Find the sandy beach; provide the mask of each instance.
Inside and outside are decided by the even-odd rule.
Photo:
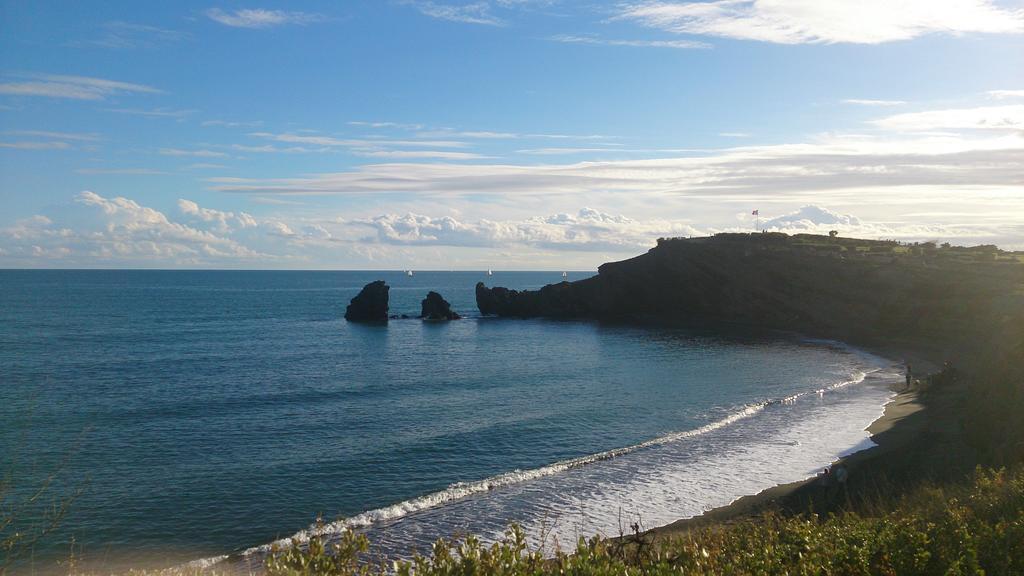
[[[813,510],[818,513],[827,513],[847,504],[868,503],[886,493],[888,487],[919,478],[939,478],[963,469],[962,458],[958,458],[967,448],[958,437],[959,421],[955,408],[965,390],[955,388],[899,391],[884,408],[884,413],[867,428],[875,445],[837,460],[831,468],[845,467],[849,474],[845,490],[829,489],[821,476],[772,487],[757,494],[742,497],[726,506],[710,510],[699,516],[683,519],[646,532],[656,538],[672,538],[693,529],[724,524],[771,511],[796,513]],[[882,356],[894,359],[899,358],[913,366],[915,375],[924,376],[938,371],[939,365],[919,354],[890,349],[872,351]]]

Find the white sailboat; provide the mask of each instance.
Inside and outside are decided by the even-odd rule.
[[[406,274],[408,277],[412,277],[414,274],[412,270],[408,270],[407,269]]]
[[[487,272],[487,276],[492,276],[493,274],[492,270],[490,269],[488,269]]]
[[[568,275],[566,271],[563,271],[562,273],[562,277],[563,279],[567,279]]]

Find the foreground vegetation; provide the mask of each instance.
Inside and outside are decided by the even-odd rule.
[[[522,529],[511,527],[502,541],[487,547],[471,536],[460,542],[438,541],[430,555],[393,563],[375,562],[368,553],[369,545],[365,537],[349,532],[330,546],[320,539],[273,554],[266,562],[267,573],[273,576],[415,574],[419,576],[575,574],[579,575],[662,574],[836,574],[890,575],[935,574],[1024,574],[1024,473],[978,469],[971,482],[943,487],[926,485],[890,502],[877,501],[874,508],[885,511],[874,515],[844,512],[823,517],[810,513],[792,516],[770,513],[725,525],[696,530],[670,540],[654,541],[642,534],[616,539],[581,539],[573,554],[559,553],[551,559],[528,547]]]

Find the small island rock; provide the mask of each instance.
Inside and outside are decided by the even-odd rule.
[[[380,280],[367,284],[356,297],[352,299],[346,310],[345,319],[351,322],[384,322],[388,321],[389,287],[384,281]]]
[[[439,293],[431,291],[422,302],[421,315],[420,317],[427,320],[452,320],[461,319],[460,315],[451,310],[450,304],[446,301],[443,298]]]

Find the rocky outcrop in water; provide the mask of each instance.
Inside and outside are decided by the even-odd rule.
[[[352,299],[346,310],[345,319],[351,322],[388,322],[389,288],[385,281],[379,280],[367,284],[356,297]]]
[[[478,308],[483,315],[509,315],[512,300],[518,295],[517,291],[501,287],[487,288],[483,282],[478,282],[475,288],[476,300]]]
[[[437,292],[430,291],[421,304],[421,313],[420,318],[427,320],[456,320],[462,317],[451,309],[450,304]]]
[[[476,286],[476,298],[478,307],[482,314],[487,315],[522,317],[544,316],[557,317],[565,317],[586,316],[590,311],[589,304],[584,300],[577,298],[577,293],[572,283],[563,282],[546,286],[537,291],[518,291],[500,287],[489,288],[479,281]]]

